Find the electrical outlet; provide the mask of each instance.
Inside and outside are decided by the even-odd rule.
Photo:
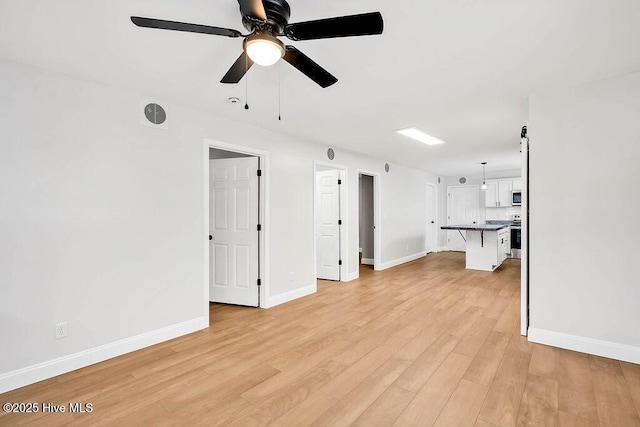
[[[56,339],[65,338],[68,334],[67,326],[67,322],[62,322],[55,325],[55,335]]]
[[[290,281],[294,281],[294,273],[292,272],[290,272],[289,279]]]

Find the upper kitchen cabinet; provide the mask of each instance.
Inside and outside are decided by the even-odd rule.
[[[512,190],[515,191],[521,191],[522,189],[522,179],[520,178],[514,178],[512,181]]]
[[[511,194],[513,190],[513,177],[508,179],[502,179],[486,180],[487,189],[485,192],[485,207],[511,207]]]
[[[499,194],[498,207],[510,207],[512,204],[512,180],[499,180]]]
[[[499,198],[499,186],[498,181],[494,180],[486,180],[487,189],[485,191],[485,207],[497,207]]]

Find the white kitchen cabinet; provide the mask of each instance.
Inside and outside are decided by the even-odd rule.
[[[510,228],[506,228],[498,231],[497,240],[497,265],[501,265],[503,261],[507,258],[510,251]]]
[[[499,190],[497,181],[486,180],[487,189],[484,191],[485,195],[485,207],[498,207],[498,194]]]
[[[512,190],[515,191],[521,191],[522,189],[522,179],[520,178],[516,178],[512,180]]]
[[[487,189],[485,191],[485,207],[511,207],[511,196],[513,185],[513,180],[511,179],[506,179],[486,180]]]
[[[495,231],[484,230],[466,230],[466,260],[465,265],[467,269],[481,270],[486,271],[493,271],[499,267],[507,257],[507,252],[509,227]]]
[[[510,179],[508,180],[500,180],[498,183],[498,207],[510,207],[512,204],[512,180]]]

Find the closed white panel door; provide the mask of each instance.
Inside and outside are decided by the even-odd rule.
[[[478,187],[474,186],[456,186],[448,188],[448,225],[468,225],[477,223],[478,197]],[[448,233],[448,249],[455,251],[465,251],[466,247],[465,241],[461,236],[466,236],[465,231],[460,232],[456,230],[450,230]]]
[[[427,213],[426,236],[425,249],[426,253],[435,252],[437,249],[437,240],[436,217],[436,196],[435,187],[431,185],[427,185],[427,193],[426,197],[427,205]]]
[[[338,170],[330,170],[328,171],[321,171],[316,173],[316,238],[317,276],[319,279],[334,280],[340,280],[340,271],[339,262],[340,258],[339,247],[340,243],[339,226],[339,214],[340,210],[339,201],[339,186],[338,181],[340,177]]]
[[[251,306],[258,306],[258,228],[258,157],[244,157],[238,158],[210,160],[210,301],[215,302]]]

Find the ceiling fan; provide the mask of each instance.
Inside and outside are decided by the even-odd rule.
[[[136,26],[143,27],[216,35],[234,38],[244,37],[242,53],[222,79],[220,83],[238,83],[254,63],[265,66],[273,65],[282,58],[319,85],[325,88],[337,82],[337,78],[331,74],[295,47],[282,42],[277,38],[283,36],[295,41],[381,34],[383,30],[383,20],[380,12],[376,12],[323,19],[289,24],[291,10],[286,0],[238,0],[243,25],[250,33],[246,35],[237,30],[203,25],[132,16],[131,20]]]

